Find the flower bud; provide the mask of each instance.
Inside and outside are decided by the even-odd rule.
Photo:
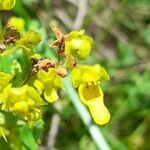
[[[80,60],[85,59],[87,58],[90,53],[93,42],[92,38],[86,35],[84,35],[84,30],[80,30],[82,31],[74,31],[68,34],[66,39],[65,46],[66,53],[70,53],[75,57]]]
[[[16,2],[16,0],[3,0],[1,1],[0,2],[0,10],[9,10],[13,8]]]
[[[57,74],[62,77],[63,77],[63,78],[67,76],[68,73],[66,68],[58,68],[57,70]]]
[[[8,24],[15,27],[19,32],[20,32],[24,31],[25,23],[25,21],[21,18],[16,17],[12,17],[8,20]]]

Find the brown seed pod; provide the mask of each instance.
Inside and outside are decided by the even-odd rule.
[[[64,78],[65,77],[68,75],[67,69],[65,68],[58,68],[57,70],[57,74],[62,77]]]

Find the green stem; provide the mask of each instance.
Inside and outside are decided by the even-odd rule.
[[[8,56],[9,55],[15,53],[13,52],[17,52],[15,51],[19,48],[17,44],[16,46],[9,50],[5,50],[4,52],[0,54],[0,57]]]
[[[89,131],[90,134],[96,144],[98,148],[98,149],[105,150],[109,150],[111,149],[108,144],[100,129],[97,125],[93,124],[92,121],[91,115],[90,115],[88,110],[83,105],[80,101],[79,97],[75,90],[72,86],[68,77],[66,77],[65,80],[64,85],[71,102],[72,102],[75,108],[79,114],[83,122],[86,126]]]

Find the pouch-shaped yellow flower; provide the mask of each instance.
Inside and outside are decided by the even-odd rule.
[[[92,116],[94,120],[97,124],[102,125],[107,124],[105,123],[109,122],[110,118],[110,114],[108,110],[104,104],[103,95],[103,93],[99,85],[98,84],[94,84],[93,83],[89,84],[81,84],[78,89],[79,96],[81,101],[87,106],[88,106],[89,109]]]
[[[93,42],[92,38],[91,37],[84,34],[85,31],[83,30],[79,30],[81,31],[73,31],[68,34],[66,38],[65,45],[65,49],[66,57],[69,53],[72,54],[75,58],[80,59],[86,59],[90,53]]]
[[[103,93],[99,85],[99,83],[102,79],[109,80],[109,77],[107,73],[104,68],[97,64],[92,66],[83,65],[74,69],[73,70],[71,76],[72,82],[74,87],[78,87],[78,91],[80,99],[87,107],[88,105],[88,107],[95,122],[100,125],[106,124],[110,119],[110,115],[108,110],[104,104],[103,95]]]

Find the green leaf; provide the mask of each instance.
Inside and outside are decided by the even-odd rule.
[[[32,131],[33,134],[36,141],[38,141],[38,138],[39,140],[42,136],[42,135],[44,128],[44,122],[41,118],[40,120],[36,121],[33,126]]]
[[[14,59],[20,64],[21,68],[21,73],[20,71],[16,69],[15,71],[15,75],[12,83],[14,87],[15,86],[20,86],[27,77],[30,71],[31,67],[31,61],[26,57],[28,56],[23,56],[23,54],[18,52],[18,53],[15,54]]]
[[[10,73],[11,67],[11,59],[8,57],[2,57],[4,58],[0,58],[0,71],[3,71],[7,73]]]
[[[0,112],[4,115],[5,123],[6,126],[12,128],[16,126],[17,126],[17,124],[18,118],[10,112],[4,111],[1,110]]]
[[[20,139],[24,146],[25,146],[25,150],[36,150],[37,148],[37,144],[36,146],[35,140],[33,136],[32,132],[28,126],[26,125],[21,127],[20,126],[19,133]]]

